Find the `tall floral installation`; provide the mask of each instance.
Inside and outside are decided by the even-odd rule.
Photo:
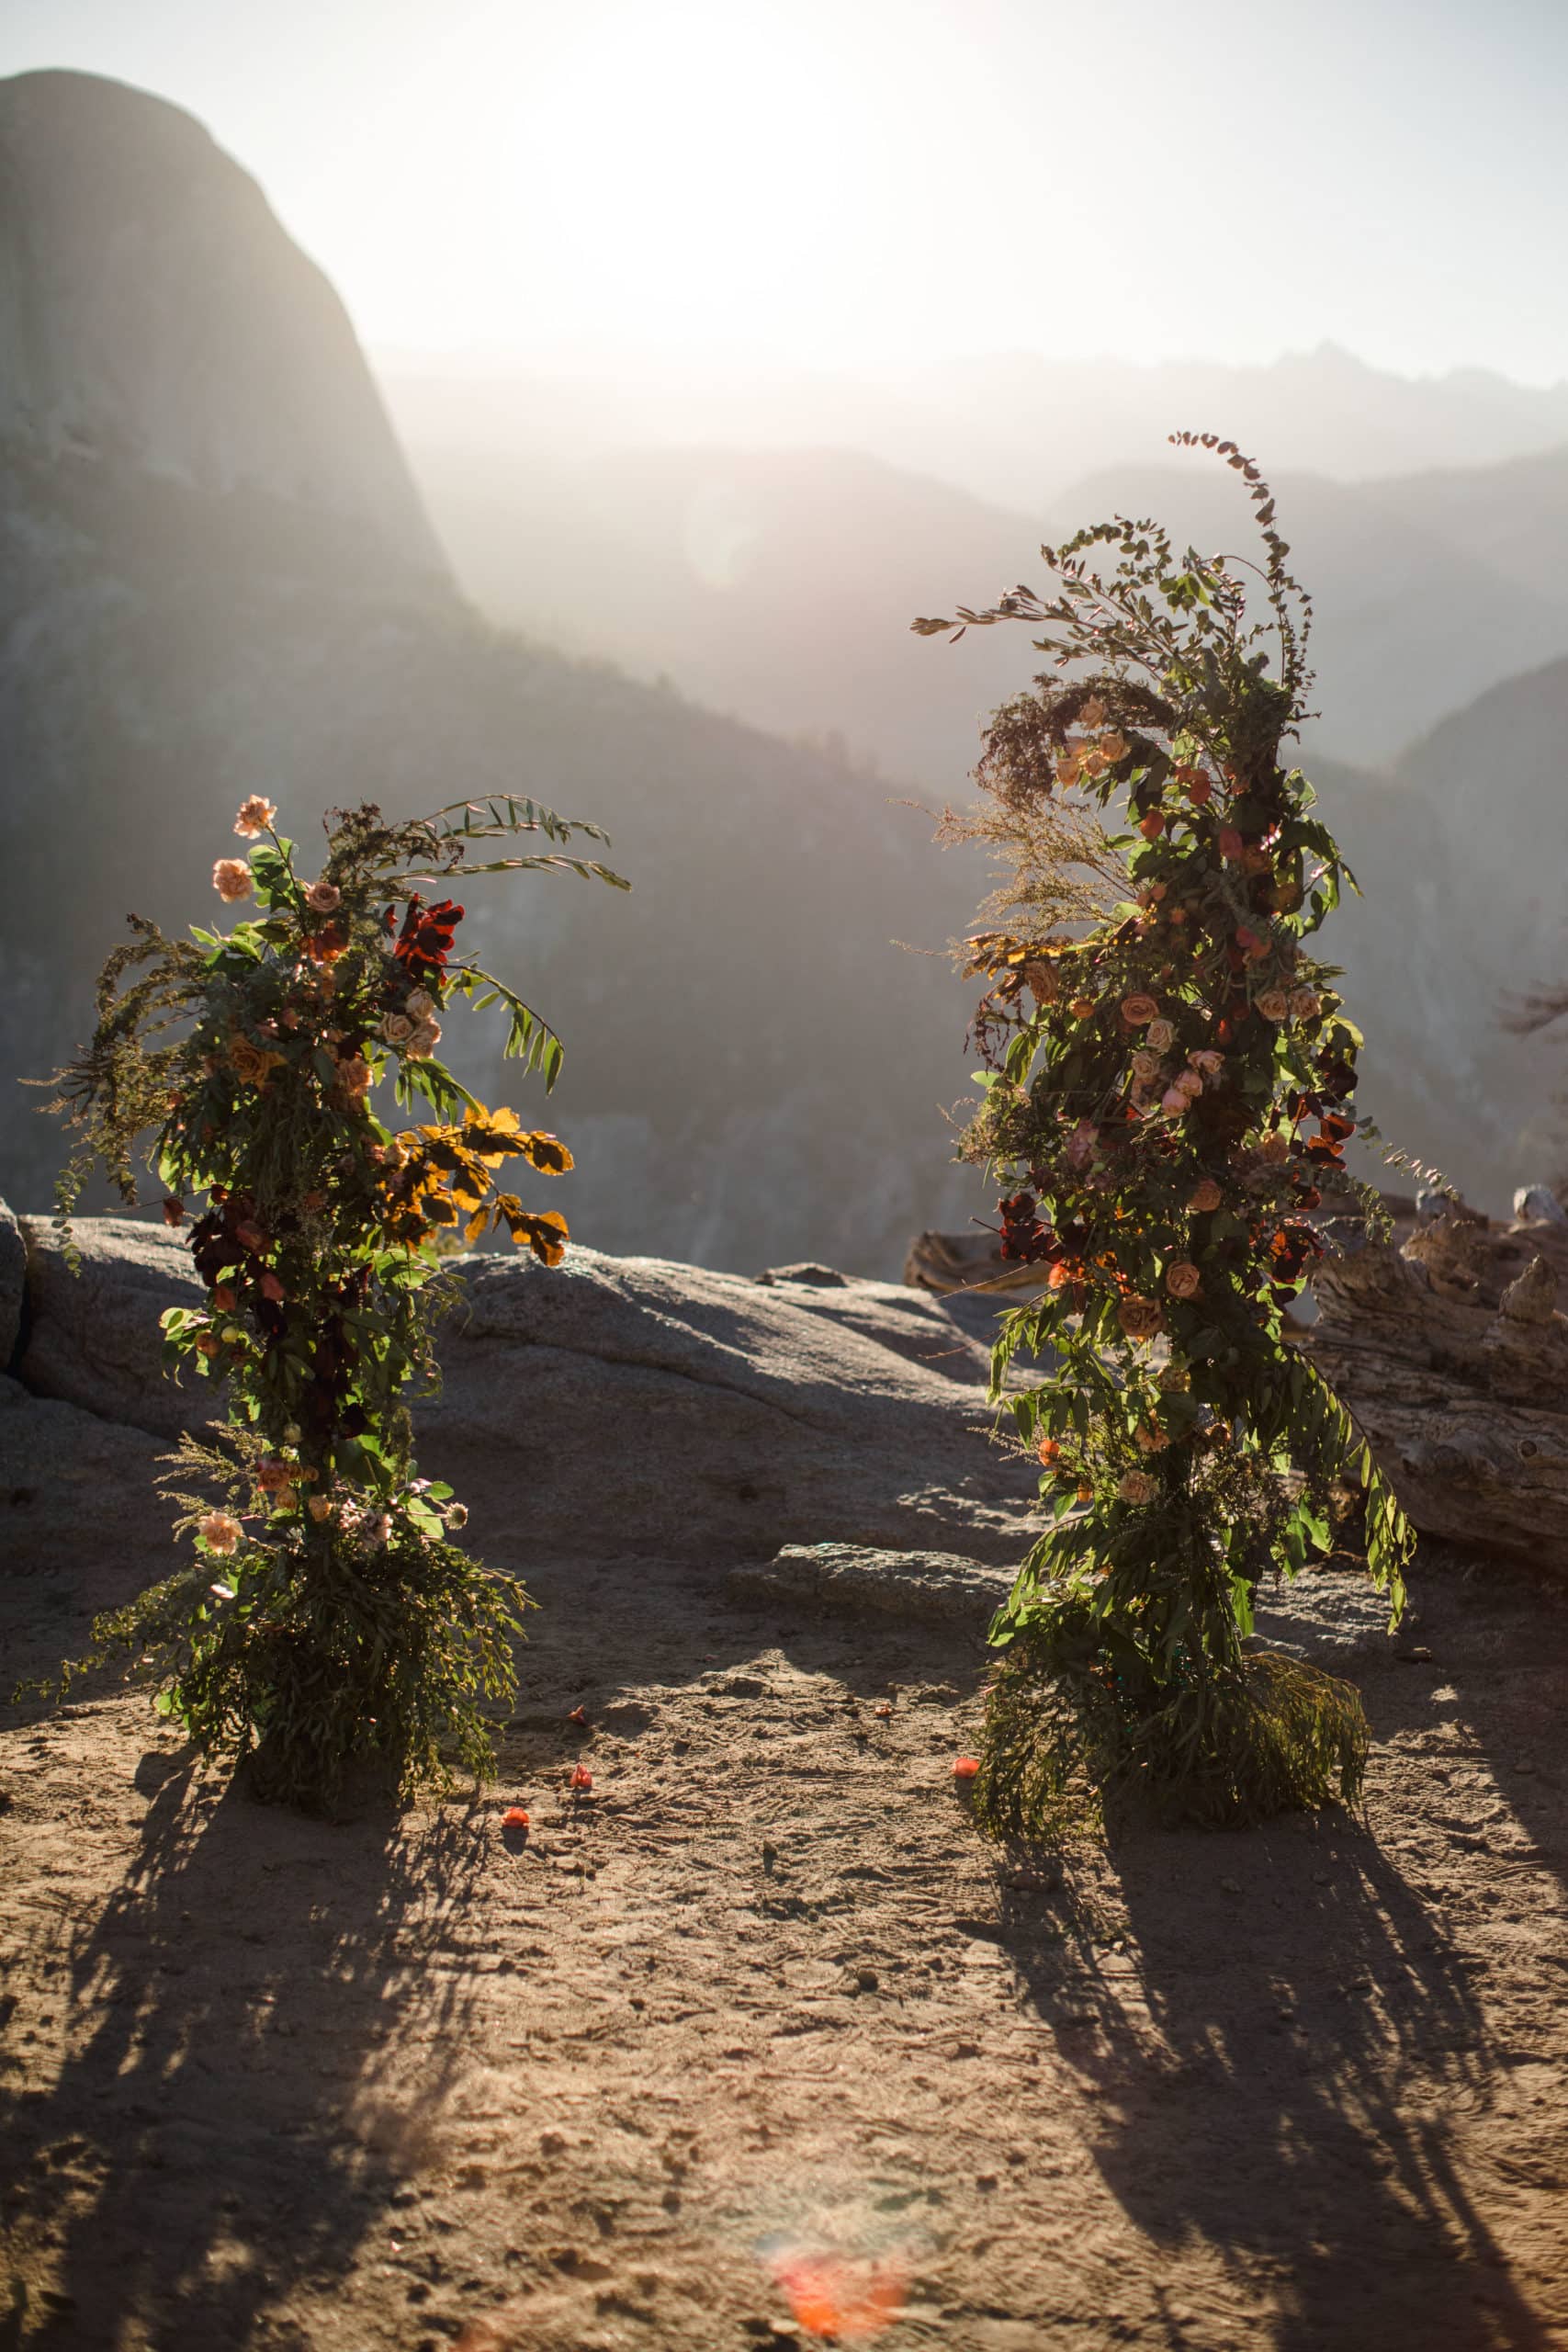
[[[502,1188],[501,1170],[518,1159],[546,1177],[573,1165],[562,1142],[474,1099],[440,1059],[444,1021],[457,1003],[505,1008],[505,1052],[553,1085],[562,1057],[558,1037],[518,995],[456,948],[465,908],[442,892],[455,876],[560,868],[626,888],[606,866],[569,853],[572,836],[606,837],[525,799],[456,803],[415,822],[391,822],[373,805],[328,813],[321,870],[307,880],[265,798],[250,797],[234,822],[250,854],[217,861],[212,882],[224,907],[254,906],[231,930],[172,940],[141,918],[102,972],[93,1043],[59,1079],[58,1110],[80,1134],[59,1189],[62,1226],[100,1161],[128,1204],[136,1202],[135,1160],[144,1157],[164,1190],[164,1218],[186,1234],[206,1299],[164,1314],[165,1364],[225,1386],[227,1422],[183,1443],[168,1484],[191,1554],[172,1577],[95,1627],[95,1660],[128,1652],[204,1758],[247,1769],[258,1795],[312,1807],[332,1804],[351,1768],[373,1766],[406,1794],[490,1762],[489,1715],[514,1689],[512,1652],[526,1596],[514,1577],[487,1572],[454,1541],[468,1516],[448,1487],[417,1475],[407,1397],[435,1382],[433,1328],[456,1291],[444,1257],[502,1229],[549,1267],[564,1255],[566,1221]],[[397,1103],[427,1107],[428,1121],[393,1133],[372,1106],[378,1081],[390,1078]],[[531,834],[555,846],[468,865],[474,844]]]
[[[1047,1521],[991,1632],[999,1652],[975,1792],[978,1818],[998,1835],[1050,1835],[1132,1800],[1167,1819],[1230,1822],[1358,1795],[1369,1741],[1355,1690],[1303,1663],[1248,1649],[1256,1584],[1270,1568],[1293,1574],[1332,1544],[1334,1513],[1360,1490],[1368,1565],[1397,1619],[1413,1534],[1348,1414],[1291,1339],[1284,1315],[1342,1219],[1386,1230],[1380,1196],[1347,1170],[1361,1036],[1306,943],[1353,881],[1305,777],[1280,756],[1305,714],[1310,603],[1290,574],[1268,484],[1232,443],[1182,433],[1174,442],[1214,450],[1242,475],[1262,537],[1262,565],[1180,554],[1156,524],[1117,517],[1041,554],[1054,582],[1044,595],[1019,586],[991,609],[912,624],[927,636],[1021,619],[1055,668],[993,714],[976,775],[986,798],[964,831],[999,849],[1006,878],[967,956],[987,985],[975,1024],[985,1098],[961,1148],[999,1178],[1002,1256],[1039,1267],[1047,1287],[1002,1320],[992,1372],[1024,1446],[1038,1455]],[[1261,590],[1266,613],[1252,619],[1244,570]]]

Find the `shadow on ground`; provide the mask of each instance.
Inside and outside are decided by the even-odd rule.
[[[235,1791],[215,1797],[164,1750],[144,1757],[136,1784],[152,1796],[140,1849],[123,1883],[79,1939],[31,1955],[30,1966],[93,2022],[51,2089],[24,2092],[0,2113],[0,2138],[11,2154],[12,2202],[52,2245],[51,2287],[0,2314],[0,2348],[32,2343],[85,2347],[119,2342],[130,2313],[151,2323],[156,2341],[177,2312],[180,2343],[241,2344],[298,2289],[321,2310],[361,2256],[367,2232],[419,2164],[461,2056],[472,1977],[441,1961],[475,1865],[475,1840],[458,1817],[413,1826],[365,1819],[342,1827],[259,1807]],[[378,2055],[394,2036],[404,2052],[418,2046],[417,2078],[383,2079]],[[275,2318],[266,2341],[305,2347],[312,2335]],[[281,2044],[309,2035],[313,2063],[281,2066]],[[203,1921],[202,1959],[192,1962],[190,1924]],[[51,2215],[63,2205],[71,2221],[54,2232]]]

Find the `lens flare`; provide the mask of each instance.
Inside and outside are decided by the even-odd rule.
[[[814,2249],[793,2243],[777,2243],[761,2249],[762,2261],[788,2302],[794,2320],[809,2334],[826,2342],[861,2343],[877,2335],[897,2317],[906,2301],[907,2281],[903,2266],[895,2261],[855,2259],[829,2250]]]

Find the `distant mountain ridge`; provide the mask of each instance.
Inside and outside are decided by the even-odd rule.
[[[1260,366],[1048,358],[1032,353],[983,355],[885,379],[761,372],[744,382],[724,383],[636,368],[575,373],[537,367],[426,362],[389,353],[377,370],[402,437],[416,451],[465,444],[505,453],[528,448],[541,464],[632,448],[836,449],[858,453],[931,479],[1010,511],[1033,511],[1105,469],[1158,463],[1175,429],[1213,429],[1235,439],[1279,474],[1309,472],[1348,484],[1426,470],[1485,468],[1568,446],[1568,382],[1537,389],[1475,368],[1428,379],[1400,377],[1328,344]]]

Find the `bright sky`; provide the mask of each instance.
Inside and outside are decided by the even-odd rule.
[[[986,350],[1262,361],[1330,339],[1404,373],[1480,364],[1535,383],[1568,377],[1568,305],[1557,299],[1568,234],[1568,0],[7,0],[0,19],[0,73],[62,64],[120,77],[185,105],[261,180],[288,229],[328,270],[372,346],[559,358],[626,347],[661,357],[876,370]]]

